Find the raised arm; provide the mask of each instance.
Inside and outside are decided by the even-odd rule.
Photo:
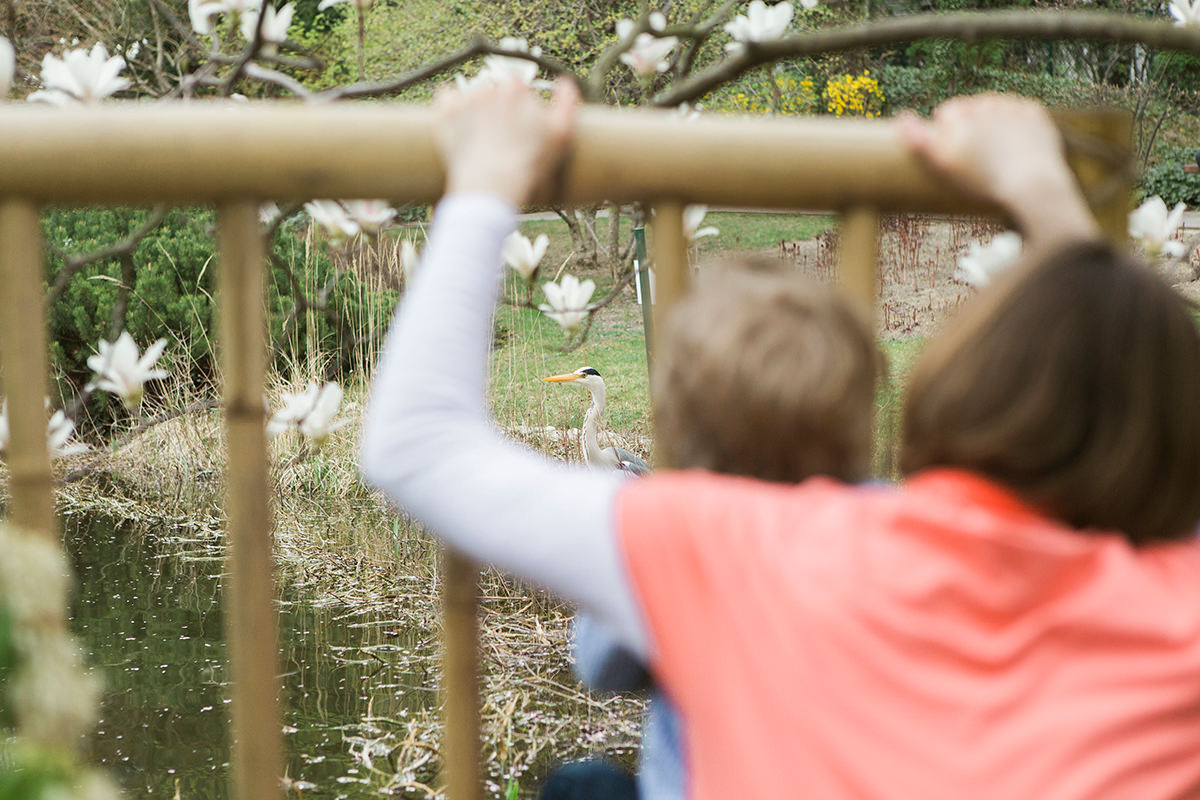
[[[561,87],[548,107],[522,86],[502,86],[440,96],[438,141],[447,167],[447,196],[438,207],[422,264],[396,315],[374,377],[363,431],[360,458],[363,475],[412,516],[457,549],[540,584],[594,613],[624,645],[642,656],[648,653],[646,638],[621,559],[614,524],[614,499],[621,480],[620,475],[554,462],[503,437],[493,428],[484,405],[492,312],[501,278],[500,242],[514,227],[515,207],[525,201],[531,187],[559,162],[569,139],[575,97]]]

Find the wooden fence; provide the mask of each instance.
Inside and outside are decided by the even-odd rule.
[[[140,104],[75,110],[0,104],[0,355],[11,435],[8,456],[12,523],[47,537],[58,536],[43,398],[49,394],[39,206],[49,203],[214,203],[218,209],[221,376],[228,447],[227,537],[231,596],[227,608],[232,683],[234,796],[240,800],[281,797],[282,751],[268,474],[262,396],[266,363],[263,248],[257,216],[259,202],[335,198],[387,198],[399,201],[434,201],[444,180],[432,138],[432,114],[426,109],[392,105],[302,106],[192,103],[187,105]],[[687,247],[682,221],[684,204],[831,210],[841,212],[840,274],[848,290],[872,306],[876,303],[879,215],[885,211],[996,215],[996,210],[961,196],[931,177],[906,154],[891,122],[875,120],[705,118],[685,122],[665,112],[584,109],[571,159],[559,185],[543,187],[539,201],[565,203],[646,201],[655,207],[658,315],[688,288]],[[481,796],[475,564],[450,554],[446,576],[445,753],[447,792],[455,800]],[[1131,182],[1128,117],[1116,111],[1060,113],[1070,163],[1103,227],[1114,239],[1123,237]]]

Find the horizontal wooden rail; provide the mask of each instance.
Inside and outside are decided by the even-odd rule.
[[[16,104],[0,105],[0,196],[18,196],[37,202],[212,202],[248,198],[279,200],[372,197],[431,202],[440,195],[443,176],[432,138],[433,113],[427,108],[395,104],[323,106],[211,103],[186,104],[113,104],[97,108],[64,109]],[[886,210],[962,213],[993,211],[937,182],[903,150],[893,123],[884,120],[790,119],[710,116],[686,122],[663,110],[582,109],[572,158],[559,187],[546,187],[540,199],[570,202],[672,200],[723,205],[786,208],[842,208],[866,205]]]

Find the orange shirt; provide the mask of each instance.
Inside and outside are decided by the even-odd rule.
[[[655,650],[653,668],[685,719],[693,798],[918,798],[922,800],[1063,800],[1200,798],[1200,545],[1191,543],[1135,550],[1116,535],[1084,535],[1035,513],[1004,489],[968,473],[938,470],[919,475],[902,488],[848,487],[822,478],[789,487],[702,473],[669,473],[626,483],[619,493],[617,522],[627,565]]]

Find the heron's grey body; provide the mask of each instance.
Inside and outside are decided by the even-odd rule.
[[[606,389],[603,379],[595,368],[585,367],[566,375],[554,376],[544,380],[556,382],[572,382],[581,385],[589,391],[592,401],[585,415],[582,434],[582,449],[584,461],[590,465],[620,470],[636,475],[644,475],[651,471],[649,464],[639,456],[619,447],[600,447],[598,439],[599,420],[606,406]]]

